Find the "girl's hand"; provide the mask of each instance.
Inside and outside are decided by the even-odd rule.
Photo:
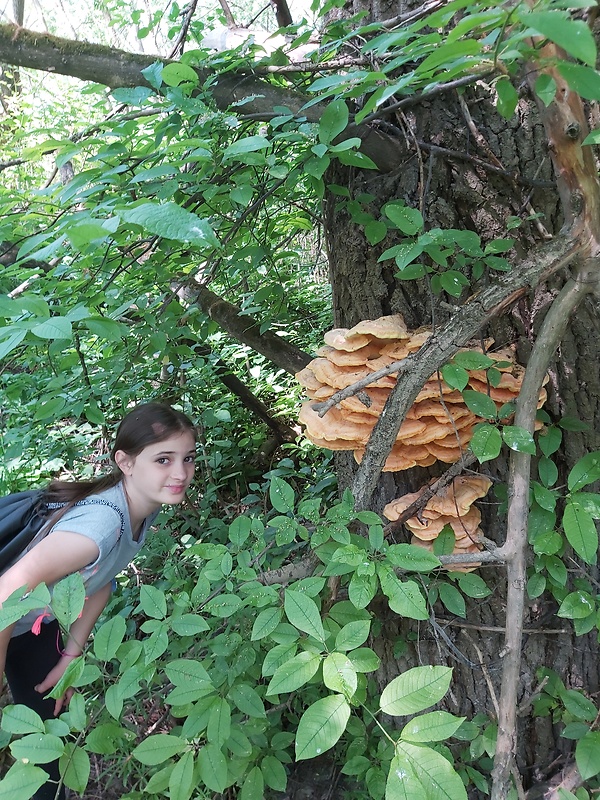
[[[34,687],[37,692],[41,694],[45,694],[57,684],[62,677],[67,668],[75,656],[63,655],[55,666],[41,683]],[[69,687],[62,696],[55,701],[54,716],[58,716],[62,709],[66,707],[75,692],[75,688]]]

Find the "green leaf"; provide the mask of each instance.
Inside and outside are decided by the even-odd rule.
[[[379,263],[393,257],[396,264],[401,271],[405,269],[410,264],[423,253],[423,246],[418,242],[413,242],[408,240],[385,251],[378,259]]]
[[[577,743],[575,754],[576,763],[581,776],[584,781],[600,773],[600,732],[590,731]]]
[[[202,247],[218,248],[220,245],[209,223],[173,202],[162,202],[148,201],[129,209],[120,212],[121,217],[126,223],[139,225],[151,234],[181,242],[187,242]]]
[[[169,86],[178,86],[183,83],[191,83],[197,85],[199,81],[199,77],[195,70],[185,64],[179,62],[177,63],[170,63],[164,66],[162,72],[162,79],[163,83]]]
[[[230,735],[231,725],[231,708],[229,703],[223,698],[219,697],[215,697],[212,703],[207,728],[207,738],[209,742],[221,746],[227,741]]]
[[[242,785],[241,790],[238,796],[240,800],[263,800],[264,796],[264,779],[262,771],[258,766],[254,766],[248,773]]]
[[[171,617],[169,620],[170,628],[179,636],[195,636],[210,629],[209,625],[203,617],[197,614],[188,613],[177,617]]]
[[[161,620],[165,618],[167,613],[167,606],[165,593],[160,589],[150,584],[142,584],[140,591],[140,607],[147,616],[152,618]]]
[[[462,394],[466,405],[473,413],[482,418],[495,420],[497,416],[497,408],[492,398],[487,395],[477,391],[465,389]]]
[[[502,436],[496,427],[486,423],[480,423],[475,427],[473,435],[469,443],[470,448],[480,463],[497,458],[500,453],[502,445]]]
[[[538,473],[540,480],[544,486],[548,488],[553,486],[558,479],[559,474],[556,464],[551,460],[545,456],[543,456],[539,459],[538,466]],[[539,439],[537,443],[541,443]]]
[[[536,449],[532,434],[523,428],[515,426],[504,426],[502,429],[502,437],[509,448],[515,451],[527,453],[535,455]]]
[[[368,574],[362,575],[355,572],[352,576],[348,589],[348,595],[350,600],[356,608],[362,609],[367,607],[370,602],[374,598],[377,591],[377,579],[375,575]]]
[[[53,590],[51,605],[54,615],[62,627],[67,629],[80,615],[84,605],[86,594],[83,580],[79,572],[68,575],[57,583]]]
[[[271,503],[274,509],[280,513],[285,514],[294,510],[294,506],[295,496],[294,491],[291,486],[278,476],[274,476],[271,480],[269,488],[269,495]]]
[[[110,231],[99,222],[89,221],[88,222],[80,223],[66,229],[67,237],[74,248],[79,249],[83,248],[92,243],[97,244],[103,241],[111,235]]]
[[[170,774],[169,781],[169,796],[170,800],[189,800],[195,789],[194,770],[194,754],[187,750],[173,768]]]
[[[284,663],[276,669],[266,691],[266,695],[270,695],[290,692],[295,690],[309,681],[316,673],[321,663],[321,656],[317,654],[305,651],[300,653]]]
[[[587,485],[600,479],[600,451],[596,451],[587,454],[580,459],[573,467],[570,472],[568,478],[568,487],[571,492],[577,491]]]
[[[577,506],[589,514],[594,519],[600,519],[600,494],[580,492],[577,492],[571,496],[571,503]]]
[[[457,42],[442,43],[435,47],[431,53],[417,66],[417,73],[428,73],[443,65],[444,71],[454,64],[457,59],[462,64],[465,56],[476,55],[480,52],[481,44],[474,39],[465,38]]]
[[[348,124],[349,114],[347,104],[343,99],[339,98],[329,103],[325,109],[319,121],[319,141],[325,144],[329,144],[341,133],[345,130]]]
[[[198,770],[201,779],[208,788],[215,792],[221,793],[224,792],[227,786],[227,764],[224,756],[220,748],[213,744],[209,743],[198,752]]]
[[[538,443],[543,454],[547,457],[549,457],[555,453],[560,447],[563,435],[562,430],[556,426],[551,426],[541,432],[538,438]]]
[[[422,216],[418,209],[412,208],[399,201],[390,201],[383,208],[384,214],[398,227],[400,231],[408,236],[414,235],[422,229],[424,225],[424,221]]]
[[[16,740],[11,743],[10,748],[13,757],[18,760],[28,761],[35,764],[48,763],[57,759],[62,755],[64,748],[62,740],[57,736],[38,733],[32,733]]]
[[[459,590],[453,584],[447,583],[439,583],[438,588],[439,596],[441,601],[448,611],[451,613],[464,618],[466,617],[466,608],[464,598]]]
[[[169,734],[154,734],[149,736],[132,750],[132,756],[141,763],[148,766],[154,766],[163,762],[175,755],[184,751],[188,745],[185,740],[177,736]]]
[[[66,317],[54,316],[49,319],[32,327],[31,332],[40,338],[50,340],[61,339],[70,340],[72,337],[72,324]]]
[[[469,375],[466,369],[456,364],[446,364],[441,370],[443,379],[449,387],[461,391],[468,385]]]
[[[297,628],[322,642],[326,639],[319,610],[314,600],[303,593],[295,590],[287,589],[285,592],[284,609],[289,622]]]
[[[2,360],[20,344],[27,335],[27,331],[20,329],[13,331],[9,329],[0,333],[0,360]]]
[[[243,604],[242,600],[239,596],[232,594],[219,594],[213,598],[205,605],[204,610],[213,616],[221,618],[229,618],[239,610]]]
[[[582,145],[592,145],[600,143],[600,128],[596,128],[589,133],[585,138],[582,143]]]
[[[229,539],[236,547],[242,547],[250,535],[252,528],[252,521],[248,516],[240,515],[229,525]]]
[[[514,113],[518,103],[518,94],[510,79],[504,76],[496,82],[495,86],[497,94],[497,109],[499,114],[506,119],[510,119]]]
[[[396,754],[392,760],[386,786],[386,800],[455,800],[468,800],[464,783],[450,762],[439,753],[427,747],[400,740],[396,747]]]
[[[556,494],[540,484],[536,482],[532,482],[533,493],[536,503],[541,507],[550,511],[555,511],[557,499],[558,499]]]
[[[541,596],[544,592],[546,588],[546,580],[545,576],[539,573],[535,573],[527,580],[527,594],[530,599],[534,599]]]
[[[395,679],[384,688],[380,700],[380,707],[384,713],[394,716],[400,716],[418,713],[433,705],[443,698],[449,688],[452,674],[452,668],[437,666],[425,666],[412,668]]]
[[[370,245],[373,246],[377,244],[383,240],[387,234],[387,225],[385,222],[377,220],[373,220],[366,223],[364,228],[365,235]]]
[[[523,12],[519,15],[523,23],[562,48],[570,55],[593,67],[596,62],[596,47],[592,32],[589,27],[584,21],[572,19],[567,12],[559,11],[548,11],[546,12]]]
[[[441,566],[441,563],[437,557],[423,548],[416,545],[406,544],[391,544],[386,552],[386,559],[393,565],[408,571],[423,573],[429,572]]]
[[[388,598],[388,602],[391,610],[403,617],[419,620],[424,620],[429,618],[429,614],[427,610],[425,599],[417,583],[411,580],[403,581],[394,581],[387,578],[381,581],[382,589]],[[382,574],[380,571],[380,580]]]
[[[250,136],[241,139],[226,148],[223,153],[223,161],[238,159],[237,157],[269,148],[271,144],[268,139],[262,136]]]
[[[341,693],[349,700],[354,694],[358,686],[357,675],[356,671],[352,662],[347,655],[337,652],[333,652],[326,657],[323,663],[323,681],[326,686],[333,691]]]
[[[333,695],[317,701],[306,710],[299,721],[296,735],[295,750],[297,761],[314,758],[323,753],[334,746],[344,732],[350,715],[350,707],[342,695]]]
[[[61,678],[49,692],[47,696],[56,699],[61,698],[68,687],[76,686],[83,673],[85,666],[84,658],[79,657],[71,660]]]
[[[280,622],[282,617],[282,608],[273,606],[266,609],[260,612],[253,625],[251,636],[251,641],[257,641],[267,637],[273,632]]]
[[[374,671],[378,669],[380,665],[380,660],[376,653],[367,647],[354,650],[348,654],[349,657],[353,664],[356,671],[360,673],[365,673]]]
[[[572,716],[579,720],[593,722],[597,715],[598,711],[594,703],[584,696],[581,692],[574,690],[565,690],[560,693],[560,698],[566,708]]]
[[[598,72],[591,67],[584,66],[567,62],[558,62],[558,70],[561,75],[567,82],[570,88],[577,93],[583,98],[589,100],[600,100],[600,82],[598,79]]]
[[[584,619],[596,613],[597,608],[593,597],[587,592],[582,590],[578,590],[570,593],[563,599],[557,613],[558,617],[571,619]]]
[[[230,689],[228,696],[240,711],[247,716],[252,717],[261,718],[265,716],[265,711],[264,704],[260,696],[256,690],[248,684],[236,684]]]
[[[470,350],[458,351],[451,362],[459,366],[460,366],[466,370],[481,370],[486,369],[495,365],[496,361],[483,353]]]
[[[453,297],[460,297],[465,287],[470,285],[467,277],[457,270],[448,269],[439,276],[441,288]]]
[[[342,651],[353,650],[363,644],[367,639],[369,635],[371,622],[370,620],[357,620],[344,625],[337,635],[335,641],[335,650]]]
[[[466,718],[464,717],[457,717],[444,711],[436,711],[415,717],[402,729],[401,735],[401,739],[415,743],[422,743],[438,741],[442,741],[452,736],[458,729]]]
[[[553,76],[546,74],[539,74],[535,82],[534,91],[547,108],[554,99],[556,95],[557,86]]]
[[[279,759],[272,755],[268,755],[261,761],[260,768],[267,786],[275,791],[285,792],[287,784],[287,774],[283,765]]]
[[[165,671],[170,681],[176,686],[186,686],[190,684],[205,683],[211,683],[210,676],[204,667],[199,661],[191,659],[178,659],[167,664]]]
[[[0,726],[2,730],[12,734],[46,733],[44,723],[41,718],[35,711],[24,705],[20,704],[5,706],[2,713]]]
[[[592,516],[583,508],[575,502],[569,500],[566,504],[563,516],[563,526],[566,537],[573,549],[587,564],[595,565],[598,546],[598,533]]]
[[[457,581],[462,592],[469,597],[477,599],[487,597],[492,593],[491,590],[480,576],[475,573],[457,573]]]
[[[60,773],[63,777],[65,785],[79,794],[83,794],[88,782],[90,773],[90,761],[88,753],[81,747],[72,742],[65,743],[65,753],[60,757],[59,764]]]
[[[31,798],[39,788],[45,784],[49,777],[47,772],[31,764],[25,764],[21,762],[17,762],[11,766],[7,773],[0,781],[0,800],[16,800],[19,798]]]

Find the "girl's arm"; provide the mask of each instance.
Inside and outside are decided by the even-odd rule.
[[[97,620],[105,606],[111,594],[111,584],[109,583],[86,599],[80,616],[70,627],[68,640],[57,664],[40,684],[35,687],[36,691],[43,694],[55,686],[63,675],[70,662],[82,654],[86,642]],[[54,716],[58,715],[62,707],[68,703],[74,692],[74,688],[68,688],[64,695],[57,699],[55,703]]]
[[[20,587],[26,587],[26,591],[31,591],[42,582],[51,584],[95,561],[99,554],[99,547],[92,539],[80,534],[64,531],[54,531],[38,543],[15,564],[0,576],[0,604]],[[4,671],[6,652],[13,626],[0,631],[0,677]]]

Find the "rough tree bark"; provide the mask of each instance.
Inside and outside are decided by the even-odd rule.
[[[481,81],[477,88],[412,106],[410,113],[388,118],[407,148],[401,168],[383,177],[337,168],[331,182],[349,187],[352,198],[368,193],[376,196],[369,210],[375,215],[388,200],[401,199],[422,210],[428,227],[464,228],[476,231],[484,241],[505,236],[508,216],[521,218],[511,259],[514,264],[542,260],[546,251],[541,247],[550,236],[557,237],[549,247],[556,247],[560,228],[581,213],[582,185],[596,180],[595,166],[582,160],[579,173],[575,165],[581,154],[580,137],[574,143],[580,150],[566,172],[562,164],[553,169],[552,158],[564,142],[550,141],[533,98],[524,90],[514,119],[506,121],[495,112],[492,89]],[[449,618],[448,612],[436,607],[430,624],[419,626],[416,644],[408,644],[410,628],[381,608],[377,609],[384,626],[378,645],[383,660],[379,678],[382,687],[405,668],[424,663],[446,663],[455,668],[450,711],[471,716],[479,711],[497,720],[505,629],[506,575],[504,566],[486,565],[479,572],[495,591],[487,600],[468,603],[467,622]],[[371,248],[336,196],[327,197],[326,222],[336,324],[344,327],[385,314],[401,312],[411,328],[434,325],[441,351],[462,341],[447,342],[448,321],[458,318],[451,309],[463,301],[433,295],[426,281],[402,282],[378,258],[391,243]],[[594,635],[575,638],[568,628],[551,623],[555,601],[542,598],[525,602],[523,621],[525,635],[516,700],[519,705],[517,763],[526,790],[543,782],[566,763],[570,744],[561,740],[550,718],[533,718],[526,703],[537,687],[536,670],[543,665],[555,668],[572,688],[584,688],[592,694],[599,689],[598,644]],[[597,299],[591,295],[583,300],[564,335],[551,367],[551,388],[546,410],[557,420],[561,414],[575,415],[590,426],[586,434],[569,435],[562,456],[562,475],[579,456],[600,446],[599,426],[598,333],[600,322]],[[495,346],[515,345],[520,363],[526,364],[547,311],[571,272],[570,260],[554,261],[559,271],[542,279],[480,329],[481,337],[494,337]],[[378,511],[393,497],[415,490],[440,471],[433,468],[382,476],[371,503]],[[506,537],[507,520],[502,505],[491,496],[484,508],[484,530],[489,538],[501,545]],[[508,458],[504,455],[482,470],[499,483],[507,480]],[[351,11],[367,10],[370,19],[392,16],[398,9],[355,3]],[[413,369],[408,377],[400,376],[398,404],[411,405]],[[407,644],[402,658],[395,658],[392,644],[401,637]],[[582,254],[597,256],[597,245],[589,240],[588,229]],[[596,217],[597,181],[591,192],[590,218]],[[478,290],[484,293],[491,276],[485,275]],[[592,280],[598,280],[598,265],[594,263]],[[577,186],[564,184],[575,174]],[[353,484],[355,466],[345,480]],[[434,336],[428,353],[434,358]],[[410,384],[409,398],[403,389]]]

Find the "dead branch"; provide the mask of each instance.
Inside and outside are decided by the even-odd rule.
[[[517,730],[517,695],[520,673],[526,579],[526,557],[531,455],[523,452],[512,452],[510,462],[508,496],[507,540],[499,552],[506,557],[507,571],[506,631],[499,710],[498,733],[492,778],[491,800],[502,800],[507,797],[511,781],[515,779],[516,766],[514,758]],[[588,285],[575,280],[569,280],[548,311],[533,349],[517,401],[514,424],[533,435],[539,392],[550,361],[567,327],[573,313],[589,289]]]

